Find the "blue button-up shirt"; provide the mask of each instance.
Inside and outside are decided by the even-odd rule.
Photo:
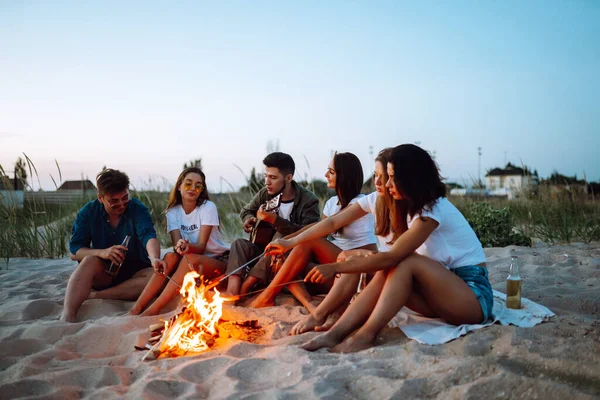
[[[112,227],[108,221],[109,217],[102,203],[97,199],[86,204],[78,213],[72,231],[72,235],[69,246],[71,253],[75,254],[78,250],[84,247],[98,249],[104,249],[122,243],[126,235],[131,236],[125,262],[139,262],[150,263],[146,249],[146,245],[149,240],[157,237],[148,208],[137,199],[132,199],[129,203],[116,228]]]

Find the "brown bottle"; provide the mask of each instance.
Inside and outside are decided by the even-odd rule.
[[[112,261],[110,265],[107,270],[105,271],[113,277],[117,275],[122,265],[122,263],[120,264],[116,264]],[[128,246],[130,240],[130,236],[126,235],[121,245],[122,246],[128,247]]]
[[[511,258],[511,262],[510,266],[509,275],[506,282],[506,307],[513,309],[521,309],[521,295],[522,281],[519,272],[518,257],[513,255]]]

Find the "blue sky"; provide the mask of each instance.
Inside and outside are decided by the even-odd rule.
[[[536,169],[543,178],[554,171],[600,181],[600,77],[600,3],[593,1],[516,1],[420,2],[313,1],[141,2],[0,1],[0,164],[9,171],[20,153],[26,153],[37,166],[42,188],[53,189],[50,173],[57,179],[56,159],[65,179],[93,178],[103,165],[128,171],[135,186],[164,185],[175,180],[185,161],[201,157],[211,192],[244,184],[243,172],[260,166],[270,140],[296,159],[298,178],[322,177],[333,150],[354,152],[361,159],[366,175],[372,173],[371,145],[375,154],[384,147],[416,142],[434,153],[444,176],[464,184],[476,179],[478,171],[477,147],[482,147],[481,173],[509,161]]]

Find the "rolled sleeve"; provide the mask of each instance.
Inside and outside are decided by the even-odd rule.
[[[157,237],[153,222],[149,211],[147,207],[140,202],[136,204],[135,217],[135,228],[137,235],[143,246],[145,248],[149,240]]]
[[[91,241],[90,218],[90,206],[86,204],[78,213],[72,229],[72,235],[69,244],[69,249],[71,254],[75,255],[79,249],[86,247],[86,248],[90,247]]]

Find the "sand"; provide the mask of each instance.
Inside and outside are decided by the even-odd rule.
[[[148,326],[158,321],[159,317],[132,317],[124,315],[133,303],[108,300],[90,300],[85,302],[78,315],[79,322],[70,324],[58,321],[67,280],[75,264],[68,259],[12,259],[0,272],[0,398],[88,398],[105,400],[114,398],[309,399],[371,398],[376,399],[408,398],[473,399],[488,398],[590,399],[600,397],[600,243],[550,246],[539,244],[534,248],[514,247],[486,249],[491,281],[495,290],[503,291],[512,248],[520,256],[524,296],[550,308],[558,316],[533,328],[493,325],[443,345],[434,346],[422,345],[407,338],[397,329],[386,328],[373,348],[354,354],[309,353],[297,347],[317,334],[313,332],[294,337],[286,334],[306,311],[290,298],[281,298],[281,306],[257,310],[226,306],[223,319],[234,321],[257,319],[265,332],[252,343],[234,339],[221,340],[209,351],[198,355],[141,362],[145,352],[134,350],[133,345],[144,343],[149,335]],[[174,303],[169,312],[160,317],[169,317],[177,307]]]

